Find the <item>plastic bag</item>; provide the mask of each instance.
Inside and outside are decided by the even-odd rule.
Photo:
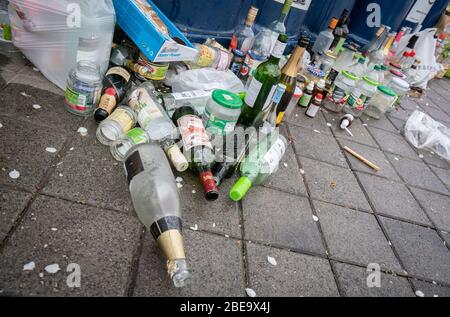
[[[36,0],[10,0],[9,12],[14,45],[52,82],[64,90],[69,72],[73,69],[79,60],[86,60],[96,63],[104,73],[108,68],[115,23],[115,11],[111,0],[50,0],[46,1]]]
[[[206,90],[223,89],[235,93],[241,93],[245,91],[245,87],[235,74],[230,71],[220,71],[210,68],[204,68],[200,69],[192,70],[184,72],[173,78],[172,82],[168,83],[172,86],[172,92],[181,92],[197,90]]]
[[[410,143],[415,147],[419,149],[426,149],[434,152],[448,161],[450,161],[450,129],[438,122],[434,120],[429,116],[419,111],[415,111],[405,125],[405,136]]]

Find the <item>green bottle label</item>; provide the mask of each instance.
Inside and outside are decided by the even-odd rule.
[[[299,105],[305,108],[308,107],[309,104],[312,98],[312,95],[307,94],[305,93],[300,100]]]
[[[205,110],[205,124],[204,124],[207,130],[213,134],[227,134],[233,132],[237,122],[235,121],[224,120],[219,118],[212,114],[207,110]]]
[[[69,87],[67,87],[66,90],[65,98],[65,102],[69,107],[73,109],[82,111],[87,110],[88,97],[90,97],[86,94],[83,94],[75,91]]]
[[[141,144],[147,142],[147,139],[145,131],[139,128],[137,128],[130,130],[127,134],[127,136],[134,144],[135,145]]]

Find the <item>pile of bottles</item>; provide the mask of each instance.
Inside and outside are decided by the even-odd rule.
[[[194,60],[186,63],[151,63],[124,34],[115,39],[109,70],[103,76],[99,66],[82,60],[69,75],[65,101],[65,108],[73,114],[93,117],[99,125],[96,136],[100,143],[109,147],[113,157],[124,164],[132,200],[138,217],[151,232],[167,259],[167,270],[176,287],[183,287],[191,274],[186,259],[182,234],[181,207],[174,172],[183,173],[189,170],[198,176],[206,200],[213,201],[218,199],[223,181],[238,172],[241,176],[227,195],[234,201],[241,201],[253,187],[262,184],[277,171],[288,146],[288,142],[278,129],[296,108],[305,108],[306,120],[316,117],[322,107],[334,112],[345,112],[339,127],[348,131],[354,119],[363,113],[378,118],[398,101],[409,89],[408,70],[418,66],[414,49],[418,37],[413,37],[405,51],[398,51],[398,42],[410,31],[404,28],[397,35],[383,25],[374,38],[362,51],[354,44],[347,44],[349,13],[346,9],[340,18],[333,18],[327,30],[321,32],[314,43],[306,36],[301,37],[289,58],[284,58],[288,41],[285,24],[293,0],[286,0],[279,19],[268,28],[262,28],[256,36],[252,28],[259,10],[251,6],[245,23],[235,31],[228,50],[212,39],[197,45],[198,55]],[[163,83],[168,71],[176,72],[205,67],[226,71],[231,70],[245,85],[246,89],[239,95],[223,89],[191,91],[174,93]]]

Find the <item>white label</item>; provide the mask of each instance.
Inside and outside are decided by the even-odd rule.
[[[274,85],[271,90],[267,98],[263,108],[262,110],[263,112],[267,111],[274,101],[273,102],[275,92],[276,92],[277,87],[278,86]]]
[[[312,0],[293,0],[293,2],[292,7],[295,8],[306,11],[309,10]],[[285,0],[274,0],[277,2],[284,4]]]
[[[158,107],[157,107],[153,104],[149,105],[141,110],[138,115],[138,120],[139,124],[144,130],[148,128],[153,121],[160,118],[163,118],[164,116]]]
[[[415,23],[422,24],[428,14],[433,6],[435,2],[435,0],[417,0],[417,1],[407,17],[406,20],[407,21]]]
[[[114,67],[110,69],[109,70],[106,74],[105,77],[109,75],[118,75],[122,77],[127,81],[125,82],[129,82],[129,81],[131,77],[130,73],[123,68],[121,67]]]
[[[228,53],[221,50],[218,50],[220,54],[220,57],[219,62],[216,68],[217,68],[217,70],[223,71],[227,70],[230,63],[230,56]]]
[[[283,55],[287,45],[287,43],[283,43],[279,41],[278,40],[278,34],[277,37],[276,43],[272,51],[271,55],[276,58],[281,58]]]
[[[265,173],[269,174],[273,174],[277,169],[281,160],[284,155],[286,151],[286,146],[282,139],[278,139],[275,143],[266,154],[263,159],[265,161],[268,163],[269,170],[267,171],[262,171]]]
[[[250,85],[247,91],[247,94],[245,100],[246,105],[250,106],[249,107],[253,108],[260,92],[263,84],[256,79],[257,78],[252,78]]]
[[[213,148],[208,137],[206,130],[201,119],[195,116],[191,115],[181,117],[178,121],[178,125],[181,133],[184,149],[185,153],[194,147],[201,146],[209,147],[212,151]]]
[[[318,112],[320,108],[320,107],[317,106],[313,104],[311,104],[308,109],[306,113],[307,115],[311,117],[315,117]]]
[[[194,91],[190,91],[178,93],[172,93],[173,98],[177,101],[192,99],[197,98],[203,98],[210,97],[211,93],[211,92],[206,91],[202,90],[198,90]]]

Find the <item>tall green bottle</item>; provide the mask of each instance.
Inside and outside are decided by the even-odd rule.
[[[251,188],[257,185],[261,185],[267,181],[269,177],[275,173],[278,170],[280,162],[286,152],[288,142],[285,137],[281,135],[274,129],[271,133],[264,137],[260,143],[252,150],[248,156],[242,163],[240,167],[241,177],[233,187],[230,192],[230,198],[235,201],[239,201],[243,199]]]
[[[281,70],[279,66],[279,62],[284,53],[286,46],[287,46],[288,36],[282,33],[278,38],[277,42],[268,61],[264,62],[257,68],[249,86],[245,100],[245,104],[240,118],[238,123],[248,127],[252,126],[256,124],[256,120],[261,113],[265,111],[271,106],[271,102],[281,75]]]

